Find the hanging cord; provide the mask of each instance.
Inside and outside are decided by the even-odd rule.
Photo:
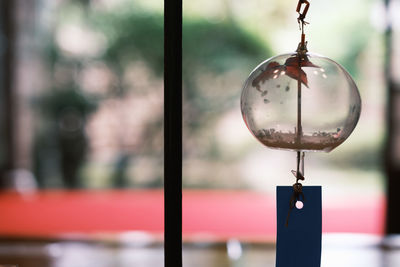
[[[299,180],[304,180],[304,161],[305,153],[300,151],[297,151],[297,171],[291,170],[292,174],[296,177],[296,184],[297,182],[298,184]]]
[[[293,193],[289,203],[289,208],[285,226],[288,227],[289,220],[291,211],[295,206],[297,201],[305,201],[304,195],[302,191],[302,184],[298,181],[301,180],[301,181],[305,180],[304,175],[304,159],[305,155],[304,152],[297,151],[297,171],[292,170],[291,173],[296,177],[296,182],[293,186]],[[298,46],[297,50],[299,61],[299,70],[301,67],[301,58],[305,57],[307,52],[307,43],[305,40],[304,26],[309,23],[304,20],[308,11],[310,4],[307,0],[299,0],[297,5],[296,12],[298,12],[299,16],[297,19],[301,33],[301,41]],[[302,132],[301,117],[301,83],[299,77],[298,82],[298,110],[297,133],[297,137],[300,145]],[[306,5],[301,13],[301,8],[304,3]]]
[[[307,56],[307,43],[305,40],[304,25],[309,23],[304,21],[304,20],[308,11],[310,4],[307,0],[299,0],[297,5],[296,12],[300,15],[297,19],[301,32],[301,41],[298,45],[297,52],[298,70],[297,87],[298,87],[297,94],[297,128],[296,126],[297,132],[297,143],[301,144],[302,128],[301,118],[302,116],[301,112],[302,100],[301,76],[301,71],[302,63],[303,63]],[[298,152],[298,164],[297,173],[299,173],[300,152]],[[302,12],[301,11],[303,3],[305,6]]]
[[[303,193],[302,190],[302,184],[300,183],[295,183],[293,186],[293,194],[290,200],[288,214],[286,220],[285,226],[288,227],[289,220],[291,211],[295,206],[297,201],[301,201],[305,202],[305,198]]]
[[[299,17],[297,19],[299,26],[300,31],[301,29],[301,41],[298,46],[297,51],[300,54],[305,54],[307,51],[307,43],[305,40],[304,26],[309,23],[304,20],[307,14],[310,4],[307,0],[299,0],[298,4],[297,5],[296,11],[299,15]],[[301,13],[301,8],[304,3],[306,5]]]
[[[297,151],[297,171],[291,170],[292,174],[296,177],[296,182],[293,186],[293,193],[289,203],[289,208],[285,226],[288,227],[289,220],[290,214],[292,210],[295,206],[297,201],[300,201],[305,202],[305,197],[302,191],[302,184],[298,181],[301,180],[305,180],[304,175],[304,161],[305,153],[300,151]]]

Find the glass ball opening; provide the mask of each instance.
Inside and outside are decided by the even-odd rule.
[[[242,91],[241,100],[241,109],[243,118],[250,132],[264,145],[271,148],[301,151],[322,151],[329,152],[345,141],[354,129],[359,119],[361,110],[361,100],[359,92],[355,83],[348,72],[340,65],[329,58],[309,53],[302,55],[294,53],[275,56],[263,62],[253,70],[246,81]],[[297,127],[301,121],[301,127]]]

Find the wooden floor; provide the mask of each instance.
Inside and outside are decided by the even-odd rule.
[[[16,264],[20,267],[142,267],[163,267],[163,246],[159,243],[130,243],[126,238],[124,242],[85,242],[71,241],[65,242],[14,241],[0,240],[0,264]],[[321,267],[400,267],[400,249],[383,249],[380,245],[380,237],[365,235],[324,234],[323,239],[323,246]],[[184,267],[243,267],[247,266],[256,267],[275,267],[275,249],[274,244],[250,243],[241,243],[236,240],[229,240],[228,242],[214,243],[184,243],[183,256]]]

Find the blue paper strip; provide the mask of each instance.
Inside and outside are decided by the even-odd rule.
[[[320,267],[321,255],[322,212],[321,186],[303,186],[302,189],[305,199],[303,209],[298,209],[295,207],[291,210],[287,228],[286,221],[290,205],[290,200],[293,194],[293,186],[277,186],[277,239],[276,262],[276,267]]]

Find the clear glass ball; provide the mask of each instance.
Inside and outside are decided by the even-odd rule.
[[[253,135],[264,145],[271,148],[284,149],[300,151],[330,151],[345,141],[354,129],[359,119],[361,108],[361,100],[359,92],[355,83],[349,74],[344,68],[334,61],[325,57],[309,53],[302,55],[294,53],[275,56],[263,62],[252,71],[243,88],[241,98],[241,111],[246,125]]]

